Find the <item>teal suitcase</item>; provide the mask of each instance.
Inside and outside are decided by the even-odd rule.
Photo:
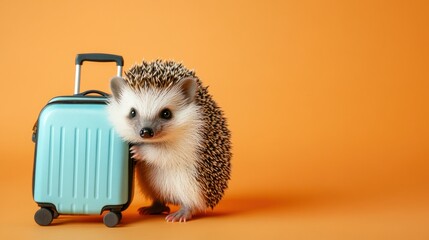
[[[79,215],[108,213],[104,215],[103,220],[106,226],[112,227],[118,224],[122,217],[121,212],[127,208],[131,201],[132,195],[133,165],[129,152],[129,145],[120,138],[108,120],[106,109],[108,95],[100,91],[94,90],[79,93],[80,73],[81,66],[84,61],[117,62],[119,77],[122,71],[123,61],[121,56],[106,54],[78,54],[76,60],[75,95],[56,97],[50,100],[42,110],[33,131],[33,140],[35,144],[35,153],[33,181],[33,199],[41,207],[35,214],[35,222],[42,226],[49,225],[53,219],[63,214]]]

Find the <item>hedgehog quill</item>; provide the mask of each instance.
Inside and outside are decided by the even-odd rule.
[[[152,200],[152,205],[140,208],[139,213],[143,215],[148,214],[167,214],[166,221],[171,222],[184,222],[192,218],[196,214],[204,211],[208,208],[214,208],[222,198],[230,180],[231,164],[231,135],[223,112],[213,99],[194,72],[185,68],[182,64],[171,61],[156,60],[152,62],[144,62],[135,65],[125,72],[125,78],[116,77],[111,80],[111,86],[112,96],[109,101],[108,108],[109,119],[121,137],[132,144],[131,151],[132,157],[137,161],[136,168],[137,179],[144,195]],[[178,212],[170,213],[169,204],[180,205]]]

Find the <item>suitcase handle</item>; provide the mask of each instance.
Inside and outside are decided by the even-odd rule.
[[[104,97],[109,97],[109,94],[106,93],[102,91],[98,90],[88,90],[86,91],[85,91],[81,93],[77,94],[77,95],[81,96],[85,96],[91,94],[98,94]]]
[[[122,66],[124,65],[124,61],[122,56],[110,54],[98,53],[87,53],[85,54],[77,54],[75,63],[77,64],[75,65],[83,65],[81,64],[85,61],[104,62],[116,62],[117,66]]]
[[[80,89],[80,85],[81,67],[84,61],[103,62],[116,62],[117,68],[117,76],[121,77],[122,75],[122,68],[124,64],[124,61],[122,56],[110,54],[98,53],[87,53],[85,54],[77,54],[75,61],[76,69],[75,76],[75,80],[74,93],[75,95],[79,93]]]

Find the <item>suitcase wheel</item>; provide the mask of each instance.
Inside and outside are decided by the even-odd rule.
[[[41,226],[45,226],[49,225],[52,221],[54,217],[54,212],[51,210],[47,208],[42,208],[37,211],[36,212],[34,216],[35,222]]]
[[[113,227],[117,225],[121,220],[122,219],[122,215],[121,212],[112,212],[112,211],[108,213],[103,217],[103,220],[104,224],[108,227]]]

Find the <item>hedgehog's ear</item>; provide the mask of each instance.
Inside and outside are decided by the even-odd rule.
[[[193,101],[197,90],[197,82],[196,78],[190,77],[186,77],[184,78],[183,78],[179,81],[181,90],[184,95],[186,99],[187,103],[189,103]]]
[[[113,77],[110,82],[110,86],[114,99],[119,100],[120,100],[121,96],[121,94],[123,90],[126,85],[126,84],[125,80],[121,77]]]

